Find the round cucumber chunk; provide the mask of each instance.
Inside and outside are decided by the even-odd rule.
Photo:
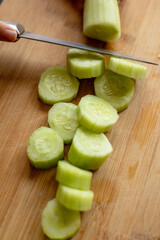
[[[80,216],[80,212],[78,211],[69,210],[59,203],[56,198],[47,203],[42,213],[41,219],[41,223],[42,229],[45,235],[51,239],[59,240],[66,239],[67,239],[73,236],[77,232],[80,227],[81,221]]]
[[[111,104],[118,112],[120,112],[127,108],[132,99],[134,95],[134,81],[130,78],[117,74],[111,71],[105,71],[105,73],[101,76],[96,78],[94,82],[94,89],[96,96],[97,96],[105,100]]]
[[[69,73],[70,73],[74,76],[79,78],[80,79],[90,78],[100,76],[104,72],[105,68],[105,58],[103,55],[96,53],[88,51],[76,49],[72,48],[73,49],[70,49],[67,55],[67,66]]]
[[[74,165],[80,168],[88,170],[95,170],[99,168],[104,162],[111,153],[113,149],[109,141],[105,135],[103,133],[99,134],[91,132],[86,129],[82,127],[78,128],[73,139],[70,149],[68,153],[68,160]]]
[[[85,170],[79,168],[71,164],[67,161],[63,160],[64,161],[59,161],[58,163],[56,175],[56,180],[61,183],[69,187],[78,189],[83,190],[89,190],[91,182],[92,176],[92,172]]]
[[[94,194],[91,190],[86,191],[82,190],[74,189],[69,187],[62,184],[59,184],[56,194],[56,197],[59,202],[65,207],[72,210],[79,211],[87,211],[91,209],[93,200]]]
[[[34,131],[30,137],[28,142],[27,153],[30,160],[30,162],[35,168],[40,169],[47,169],[56,166],[58,161],[64,158],[64,144],[62,138],[53,130],[47,127],[42,126]]]
[[[136,79],[141,79],[141,80],[145,79],[146,74],[147,70],[148,69],[144,66],[133,62],[128,60],[114,57],[110,57],[107,68],[111,70],[114,72],[125,76],[128,77]]]
[[[40,99],[45,103],[49,104],[53,104],[58,102],[65,101],[67,102],[75,98],[77,94],[79,86],[79,81],[73,76],[69,75],[65,67],[57,65],[53,67],[46,70],[41,76],[38,87],[38,94]]]
[[[111,104],[100,98],[96,96],[91,95],[87,95],[83,97],[82,97],[78,105],[77,110],[78,118],[80,125],[81,125],[89,130],[93,132],[99,133],[109,131],[114,124],[115,124],[119,117],[115,108],[113,108]]]
[[[59,134],[64,141],[65,144],[67,144],[71,143],[72,140],[76,130],[79,126],[79,124],[77,114],[77,107],[75,104],[71,103],[67,103],[61,102],[62,103],[57,103],[53,105],[53,107],[49,110],[48,115],[48,120],[49,126]]]

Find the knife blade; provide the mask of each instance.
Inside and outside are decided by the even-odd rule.
[[[20,24],[12,22],[8,22],[3,20],[0,20],[6,23],[11,27],[17,31],[17,40],[21,38],[32,40],[34,40],[48,43],[60,45],[68,47],[71,47],[86,50],[99,53],[116,57],[123,58],[136,61],[145,63],[147,64],[158,65],[158,63],[153,62],[143,59],[138,58],[133,56],[131,56],[121,53],[105,49],[95,47],[80,43],[75,42],[67,41],[62,40],[44,36],[37,34],[25,31],[24,27]]]

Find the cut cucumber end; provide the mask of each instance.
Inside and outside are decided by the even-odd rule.
[[[79,81],[73,76],[69,75],[65,67],[57,65],[53,67],[46,70],[41,76],[38,87],[38,94],[40,99],[45,103],[49,104],[53,104],[58,102],[65,101],[67,102],[75,98],[77,94],[79,86]]]
[[[96,25],[87,26],[89,27],[84,27],[83,33],[88,37],[99,40],[106,42],[109,42],[117,40],[121,37],[121,33],[120,29],[116,26],[115,25],[99,24],[94,24]]]
[[[95,79],[94,83],[94,87],[95,95],[105,100],[111,104],[114,108],[116,108],[118,112],[120,112],[127,108],[132,99],[134,95],[134,81],[130,78],[123,76],[107,70],[103,75]]]
[[[87,130],[82,127],[78,128],[72,142],[70,149],[68,153],[68,160],[74,165],[80,168],[88,170],[97,170],[105,161],[111,153],[113,151],[112,146],[105,135],[103,133],[99,134],[94,133]]]
[[[56,175],[56,180],[61,183],[69,187],[78,189],[83,190],[89,190],[91,182],[92,176],[92,172],[85,170],[83,170],[75,166],[74,166],[68,162],[64,160],[65,161],[59,161],[58,163]]]
[[[67,103],[61,102],[62,103],[57,103],[49,110],[48,115],[48,120],[49,126],[59,134],[64,141],[65,144],[67,144],[71,143],[72,140],[77,128],[79,127],[79,124],[77,114],[77,107],[75,104],[71,103]]]
[[[67,56],[67,66],[69,73],[70,73],[74,76],[79,78],[80,79],[91,78],[99,76],[104,72],[105,68],[105,58],[103,55],[96,53],[88,51],[71,48],[68,53]]]
[[[30,162],[35,168],[40,169],[47,169],[56,166],[58,161],[64,158],[64,145],[63,141],[59,135],[53,130],[49,128],[45,127],[40,127],[33,132],[29,139],[28,143],[27,152]]]
[[[65,207],[72,210],[81,211],[87,211],[91,209],[93,200],[94,194],[91,190],[86,191],[82,190],[74,189],[66,186],[62,184],[59,184],[56,194],[56,197],[59,202]]]
[[[107,42],[117,40],[121,35],[121,30],[120,21],[119,10],[117,2],[117,0],[109,0],[105,1],[101,0],[85,0],[84,8],[83,23],[83,32],[86,36],[103,41]]]
[[[114,72],[124,76],[136,79],[141,79],[141,80],[145,79],[146,75],[147,69],[146,67],[140,64],[135,63],[131,61],[125,59],[113,57],[110,57],[107,68],[111,70]]]
[[[69,210],[59,203],[56,198],[47,203],[42,213],[41,222],[42,229],[45,235],[52,239],[58,240],[67,239],[71,237],[73,237],[80,227],[81,221],[80,216],[80,212],[78,211]]]
[[[113,108],[111,104],[100,98],[96,96],[90,95],[85,95],[87,96],[82,97],[78,105],[77,112],[80,125],[93,132],[100,133],[105,132],[110,130],[112,126],[116,123],[119,117],[115,108]]]

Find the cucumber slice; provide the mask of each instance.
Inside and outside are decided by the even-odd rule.
[[[115,124],[119,117],[117,113],[117,110],[114,108],[107,102],[103,99],[100,98],[96,96],[91,95],[87,95],[82,98],[81,99],[78,105],[77,111],[78,117],[80,124],[81,125],[91,131],[98,133],[109,131],[114,124]]]
[[[111,70],[114,72],[125,76],[128,77],[136,79],[140,79],[142,80],[144,79],[146,75],[147,69],[145,66],[129,61],[128,60],[114,57],[110,57],[107,68]]]
[[[63,141],[59,135],[53,130],[49,128],[45,127],[40,127],[34,131],[30,137],[28,142],[27,153],[30,160],[30,162],[35,168],[40,169],[47,169],[57,165],[58,160],[59,160],[63,159],[64,155],[64,145]]]
[[[113,149],[110,143],[107,138],[103,133],[99,134],[94,133],[87,130],[81,127],[82,128],[78,128],[73,139],[70,149],[68,153],[68,160],[74,165],[83,169],[90,170],[95,170],[99,168],[104,162],[111,153]]]
[[[77,107],[75,104],[69,103],[64,103],[60,102],[62,103],[56,103],[49,111],[48,116],[48,120],[49,126],[59,134],[64,141],[65,144],[67,144],[71,143],[72,140],[76,130],[79,126],[79,124],[77,114]]]
[[[45,103],[49,104],[53,104],[57,102],[65,101],[69,101],[75,98],[77,94],[79,86],[79,81],[74,77],[68,74],[67,69],[63,66],[58,66],[58,65],[53,67],[46,70],[41,76],[38,87],[38,94],[40,99]]]
[[[91,209],[93,200],[94,194],[91,190],[86,191],[82,190],[74,189],[66,186],[62,184],[59,184],[56,194],[56,197],[59,202],[65,207],[72,210],[79,211],[87,211]]]
[[[89,190],[91,182],[92,176],[92,172],[78,168],[77,167],[72,165],[68,162],[64,160],[65,161],[59,161],[58,163],[56,175],[56,180],[61,183],[69,187],[78,189],[83,190]]]
[[[69,210],[59,203],[56,198],[48,202],[42,213],[41,222],[42,229],[45,235],[52,239],[60,240],[61,239],[67,239],[73,236],[77,232],[80,227],[81,221],[80,216],[80,212],[78,211]]]
[[[96,53],[88,51],[75,49],[73,48],[74,49],[70,49],[67,55],[67,67],[69,72],[76,77],[77,77],[80,79],[96,77],[102,75],[105,69],[105,58],[103,55]]]
[[[118,39],[121,35],[121,31],[120,20],[118,5],[117,0],[85,0],[84,9],[83,28],[83,32],[86,36],[107,42]]]
[[[132,99],[134,95],[134,81],[130,78],[117,74],[111,71],[105,71],[105,73],[101,76],[95,79],[94,84],[94,89],[96,96],[102,98],[108,102],[115,108],[116,108],[118,112],[120,112],[127,108]]]

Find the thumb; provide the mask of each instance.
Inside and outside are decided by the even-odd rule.
[[[10,26],[5,23],[1,21],[0,22],[0,39],[1,41],[14,42],[17,38],[17,34],[15,30],[10,27]]]

